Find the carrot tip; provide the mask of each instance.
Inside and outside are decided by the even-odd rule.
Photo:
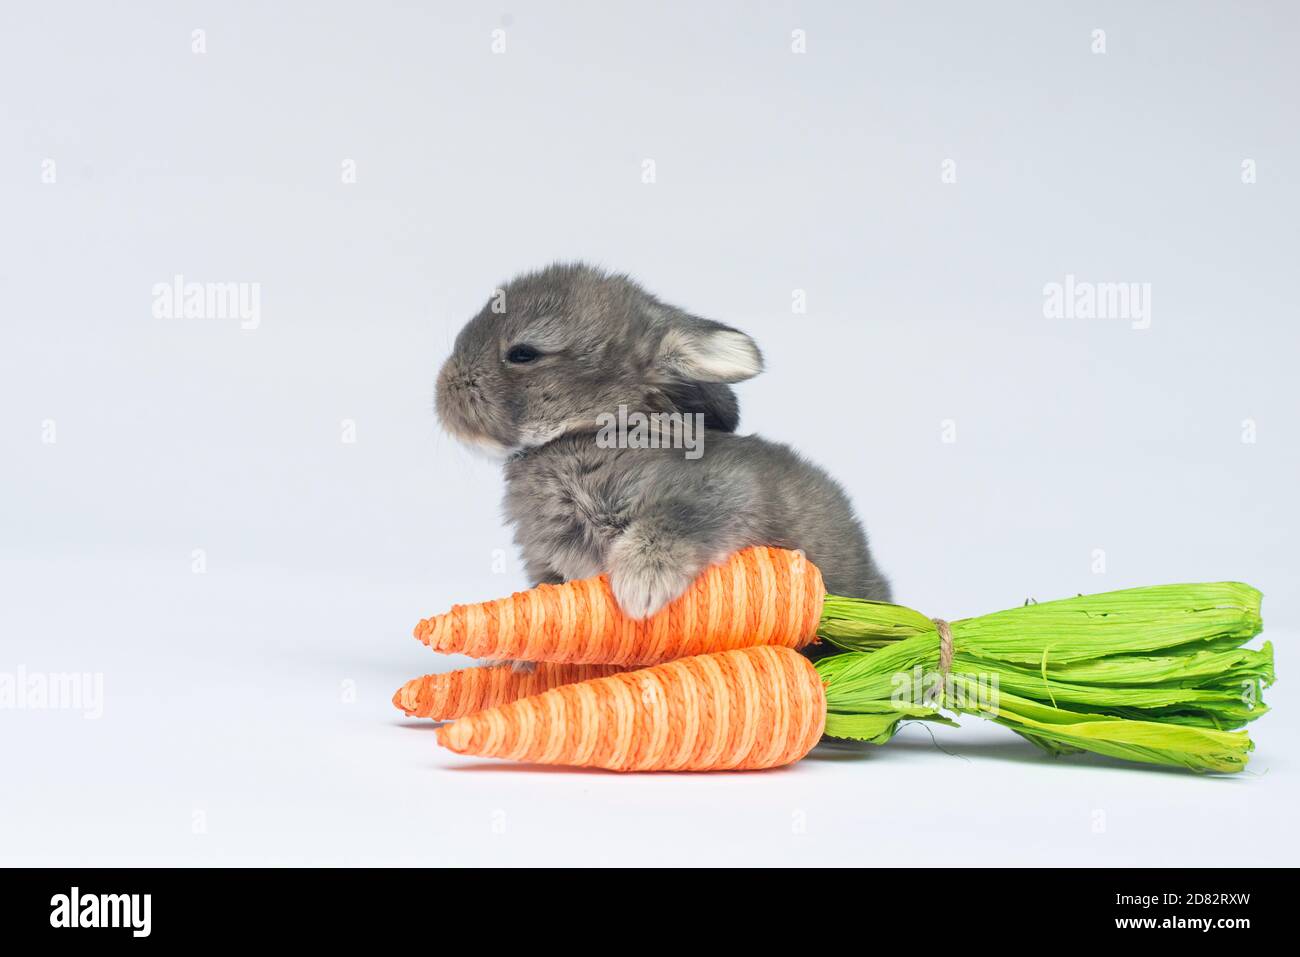
[[[451,613],[437,615],[424,619],[417,624],[413,633],[415,638],[430,648],[435,651],[461,650],[448,648],[448,643],[452,641],[452,634]]]

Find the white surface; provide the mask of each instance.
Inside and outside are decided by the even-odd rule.
[[[1246,774],[1214,778],[1087,758],[1050,759],[1010,732],[969,719],[961,729],[935,729],[941,752],[924,729],[911,726],[886,747],[820,749],[791,769],[747,774],[637,775],[534,769],[452,755],[435,746],[430,723],[405,719],[388,701],[397,686],[441,661],[408,635],[418,611],[444,607],[451,597],[414,582],[364,583],[323,576],[300,577],[268,570],[193,574],[153,562],[58,564],[5,564],[0,570],[19,600],[0,607],[0,630],[18,638],[19,660],[103,671],[105,707],[99,720],[54,711],[0,713],[7,784],[0,794],[0,859],[9,864],[853,864],[958,868],[967,863],[1063,865],[1295,864],[1297,774],[1292,756],[1300,704],[1285,681],[1268,697],[1275,710],[1256,725],[1259,746]],[[1296,674],[1293,634],[1275,634],[1282,673]],[[355,703],[344,703],[345,682],[355,683]],[[193,833],[197,811],[207,832]]]
[[[0,670],[103,672],[106,702],[98,722],[64,711],[0,711],[0,861],[29,863],[208,862],[726,862],[916,864],[953,868],[965,862],[1296,864],[1294,641],[1300,627],[1295,274],[1300,197],[1296,4],[519,4],[513,11],[473,4],[8,4],[0,34],[0,364]],[[1077,759],[1051,762],[1001,728],[936,731],[950,758],[918,727],[859,760],[821,753],[783,774],[645,778],[468,768],[390,708],[392,690],[435,663],[408,635],[418,616],[525,584],[499,515],[499,474],[435,432],[432,379],[458,328],[509,274],[571,256],[631,272],[663,299],[743,328],[763,346],[768,371],[740,387],[744,429],[793,443],[846,484],[901,601],[952,618],[1044,598],[1157,582],[1237,578],[1260,586],[1281,672],[1252,773],[1224,781]],[[260,283],[261,323],[153,318],[152,288],[179,273],[191,281]],[[1152,324],[1044,318],[1043,287],[1065,279],[1152,284]],[[790,53],[791,30],[806,30],[807,54]],[[207,53],[191,53],[192,30],[206,29]],[[1257,163],[1258,182],[1241,183],[1243,160]],[[642,183],[643,159],[656,161],[657,183]],[[1106,30],[1107,53],[1090,52],[1096,28]]]

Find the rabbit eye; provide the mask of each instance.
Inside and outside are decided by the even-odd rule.
[[[510,348],[506,355],[506,361],[515,364],[524,364],[532,362],[539,358],[542,354],[536,349],[527,345],[517,345]]]

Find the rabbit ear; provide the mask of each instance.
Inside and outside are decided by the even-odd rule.
[[[661,371],[671,378],[701,382],[734,383],[753,377],[762,370],[763,360],[756,343],[744,333],[715,321],[685,316],[670,326],[660,343],[657,364]]]
[[[733,390],[725,384],[708,382],[690,381],[662,386],[663,392],[672,405],[672,410],[688,414],[703,414],[703,428],[734,433],[739,423],[739,406]]]

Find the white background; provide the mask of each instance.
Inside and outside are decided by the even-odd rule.
[[[104,712],[0,710],[0,861],[8,863],[753,863],[906,865],[1296,863],[1297,551],[1296,224],[1300,201],[1299,16],[1293,4],[801,4],[244,4],[10,4],[0,25],[0,442],[0,671],[102,673]],[[432,379],[458,328],[510,274],[571,257],[630,272],[661,298],[753,333],[769,370],[740,389],[744,430],[793,443],[846,484],[901,602],[954,618],[1042,598],[1166,581],[1240,578],[1261,587],[1280,674],[1249,771],[1225,780],[1083,757],[1052,761],[1002,728],[907,729],[883,749],[818,751],[791,769],[754,775],[640,776],[521,769],[450,757],[388,701],[405,678],[448,666],[409,637],[418,617],[525,585],[499,511],[499,473],[436,431]],[[179,273],[191,281],[260,283],[261,323],[154,318],[152,288]],[[1151,283],[1151,321],[1045,318],[1042,287],[1070,274],[1082,281]],[[807,54],[790,52],[794,29],[806,30]],[[206,54],[192,53],[192,30],[206,30]]]

